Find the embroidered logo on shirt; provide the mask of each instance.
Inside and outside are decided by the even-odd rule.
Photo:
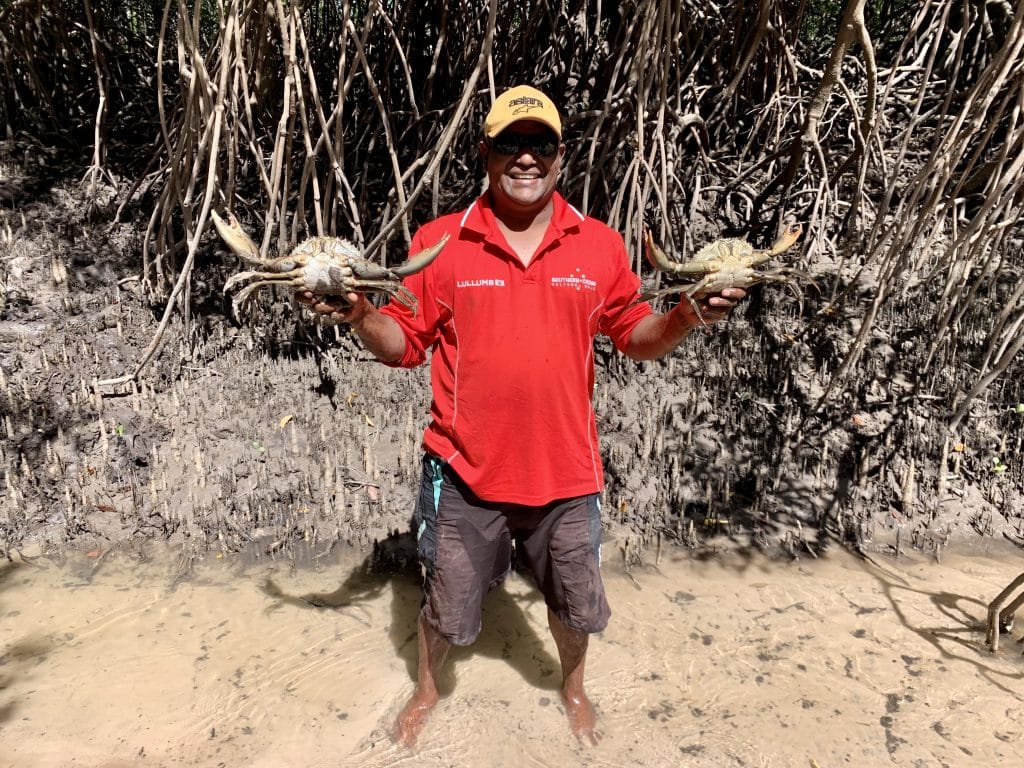
[[[476,279],[474,280],[460,280],[456,282],[456,287],[459,288],[486,287],[504,287],[506,282],[502,279]]]
[[[551,281],[552,287],[559,287],[572,288],[578,291],[583,290],[592,291],[596,291],[597,287],[597,281],[587,278],[580,268],[577,268],[574,274],[566,276],[552,276]]]

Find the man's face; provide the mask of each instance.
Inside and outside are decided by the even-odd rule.
[[[509,126],[495,138],[481,142],[480,151],[485,162],[493,204],[497,212],[523,215],[538,213],[549,203],[555,189],[564,147],[550,128],[534,121],[519,121]]]

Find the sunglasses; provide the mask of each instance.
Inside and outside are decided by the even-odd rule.
[[[504,131],[497,136],[488,140],[488,145],[496,152],[503,155],[517,156],[527,149],[537,156],[546,157],[552,156],[557,152],[559,145],[559,139],[553,132],[535,133],[520,133],[509,131]]]

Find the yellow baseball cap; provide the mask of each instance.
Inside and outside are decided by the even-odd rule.
[[[529,120],[541,123],[551,128],[560,139],[561,135],[561,120],[557,109],[549,97],[537,89],[527,85],[520,85],[507,90],[498,96],[485,118],[483,129],[486,138],[494,138],[512,123],[523,120]]]

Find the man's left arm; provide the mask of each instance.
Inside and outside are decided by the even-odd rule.
[[[676,348],[694,328],[710,325],[727,318],[733,307],[747,295],[743,288],[727,288],[720,293],[707,296],[694,303],[684,298],[675,308],[664,313],[648,315],[638,322],[630,335],[628,343],[621,351],[628,357],[638,360],[652,360],[664,356]]]

